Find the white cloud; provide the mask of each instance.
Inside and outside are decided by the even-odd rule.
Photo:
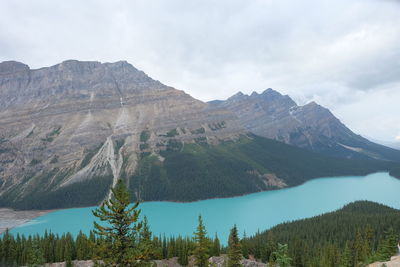
[[[24,62],[35,68],[52,65],[67,59],[114,61],[125,59],[154,78],[185,91],[202,100],[224,99],[240,90],[248,94],[254,90],[261,91],[269,87],[290,95],[298,102],[303,103],[314,100],[328,107],[356,132],[380,139],[391,140],[400,130],[397,125],[400,111],[395,108],[400,82],[400,15],[399,1],[363,0],[314,1],[230,0],[213,1],[209,0],[154,0],[144,1],[72,0],[68,1],[54,0],[13,1],[4,0],[0,12],[0,61],[13,59]]]
[[[394,137],[400,132],[399,99],[400,101],[400,83],[388,85],[377,90],[362,92],[354,97],[352,101],[345,104],[332,107],[333,112],[347,125],[356,132],[366,136],[372,137],[379,140],[392,142]]]

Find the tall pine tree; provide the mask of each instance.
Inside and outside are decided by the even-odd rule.
[[[236,225],[234,225],[230,232],[228,248],[228,262],[227,266],[230,267],[237,267],[241,266],[241,261],[243,257],[242,254],[241,243],[239,239],[238,232]]]
[[[395,255],[397,251],[397,245],[399,241],[399,237],[395,232],[393,228],[391,227],[386,231],[383,240],[381,240],[380,245],[378,249],[377,255],[379,260],[385,261],[390,260],[391,256]]]
[[[145,216],[143,221],[143,225],[139,235],[139,244],[138,244],[140,252],[139,254],[139,258],[141,261],[141,265],[144,266],[152,266],[156,263],[152,260],[156,258],[156,256],[155,245],[152,239],[152,233],[149,226],[148,221],[146,216]]]
[[[278,243],[278,249],[273,254],[276,260],[274,261],[281,267],[289,267],[292,260],[288,255],[288,245],[286,244],[282,244]]]
[[[215,237],[212,244],[211,252],[211,256],[220,256],[221,252],[221,248],[219,239],[216,233],[215,236]]]
[[[140,252],[136,245],[135,239],[139,238],[137,236],[143,224],[139,221],[140,209],[138,209],[138,202],[131,207],[129,207],[130,201],[130,195],[125,185],[122,180],[119,180],[116,186],[112,190],[112,197],[103,203],[102,206],[92,211],[93,215],[99,218],[100,220],[108,223],[108,225],[103,226],[94,221],[95,233],[104,239],[97,244],[97,254],[103,262],[101,265],[106,266],[133,266],[137,264]]]
[[[197,230],[194,234],[195,246],[194,254],[195,258],[195,262],[198,267],[203,267],[208,266],[209,252],[209,242],[207,236],[206,237],[207,234],[201,215],[199,215],[198,220],[198,225]]]

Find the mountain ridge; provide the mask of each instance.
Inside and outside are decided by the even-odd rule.
[[[127,62],[103,63],[93,61],[83,62],[75,60],[68,60],[53,66],[32,70],[25,64],[13,61],[0,63],[0,204],[29,203],[50,194],[54,198],[62,193],[67,197],[61,201],[74,205],[96,204],[108,195],[109,189],[119,177],[124,177],[133,192],[139,190],[136,178],[144,163],[147,169],[160,171],[164,181],[158,183],[165,186],[157,189],[158,194],[165,195],[170,185],[176,182],[168,172],[163,166],[170,163],[175,164],[170,158],[179,159],[184,155],[192,157],[190,164],[191,171],[182,179],[190,184],[191,175],[199,175],[198,169],[211,158],[219,154],[222,174],[214,164],[209,178],[225,177],[230,165],[242,166],[240,171],[247,180],[232,175],[214,196],[230,196],[236,194],[276,188],[264,185],[270,179],[293,185],[294,174],[283,179],[275,175],[265,163],[260,164],[252,154],[244,156],[240,142],[245,139],[255,155],[268,153],[268,142],[253,138],[253,134],[285,142],[284,138],[280,140],[263,131],[270,125],[279,130],[291,129],[292,120],[282,128],[276,122],[293,118],[291,112],[299,114],[299,120],[307,119],[308,125],[326,127],[320,123],[324,116],[314,110],[329,112],[316,104],[300,107],[288,96],[284,96],[271,89],[261,94],[253,93],[248,101],[242,93],[227,102],[204,103],[183,92],[153,79]],[[358,169],[349,170],[348,174],[389,170],[389,163],[376,162],[370,166],[357,165]],[[151,186],[146,181],[152,177],[150,173],[145,177],[139,173],[141,185]],[[284,165],[285,156],[295,162],[288,149],[287,154],[278,159],[279,166]],[[305,139],[300,137],[287,140],[301,140],[297,143],[286,142],[301,148]],[[235,144],[227,150],[221,150],[226,141]],[[354,158],[364,160],[375,159],[365,154]],[[331,174],[329,164],[319,174]],[[337,167],[346,170],[348,162],[342,161]],[[277,150],[287,150],[283,145],[271,146]],[[186,155],[188,146],[196,149]],[[385,153],[374,152],[385,160]],[[307,157],[317,160],[314,155],[303,153]],[[289,131],[285,131],[284,137],[294,135]],[[345,148],[355,155],[362,153]],[[333,161],[323,156],[324,162]],[[347,154],[334,156],[346,158]],[[71,198],[72,187],[75,198]],[[259,148],[254,145],[261,141]],[[306,180],[313,177],[305,175]]]
[[[400,161],[400,155],[398,150],[374,143],[363,137],[354,133],[332,114],[330,110],[312,101],[302,106],[297,105],[288,95],[283,95],[273,89],[269,88],[261,93],[254,92],[249,95],[243,94],[241,91],[225,100],[212,101],[208,102],[211,105],[224,107],[230,110],[237,115],[247,130],[261,136],[273,139],[289,144],[327,155],[343,157],[364,159],[371,158],[385,160]]]

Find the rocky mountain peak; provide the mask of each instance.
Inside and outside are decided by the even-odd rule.
[[[305,112],[313,112],[321,116],[324,115],[328,115],[335,119],[337,118],[330,112],[330,110],[320,105],[314,101],[311,101],[300,108]]]
[[[232,102],[246,102],[250,101],[254,103],[256,102],[262,105],[267,105],[271,107],[271,106],[278,105],[289,107],[296,106],[296,103],[287,95],[283,95],[276,91],[270,88],[269,88],[259,94],[255,91],[252,92],[250,96],[241,92],[240,91],[226,100],[227,103]],[[217,103],[215,102],[210,102],[213,103]]]
[[[92,70],[101,66],[101,62],[91,61],[86,61],[70,60],[66,60],[59,64],[49,67],[52,69],[56,69],[59,71],[69,71],[78,73],[83,74],[88,71],[92,71]]]
[[[74,101],[81,100],[90,101],[92,106],[94,105],[93,100],[107,99],[110,101],[112,97],[118,106],[120,103],[120,98],[136,95],[140,92],[145,93],[156,92],[162,90],[172,90],[158,81],[152,79],[143,72],[138,70],[126,61],[120,61],[113,63],[104,63],[93,61],[67,60],[53,66],[36,69],[31,69],[25,64],[13,61],[0,63],[0,109],[22,106],[26,104],[43,106],[47,105],[60,104],[67,99]]]
[[[298,105],[287,95],[283,95],[277,91],[272,89],[273,88],[269,88],[267,89],[258,96],[262,97],[264,100],[271,101],[277,101],[281,103],[290,107]]]
[[[308,103],[304,106],[317,107],[323,107],[314,101],[312,101]]]
[[[243,94],[240,90],[239,92],[228,98],[227,101],[238,101],[246,97],[248,95]]]
[[[3,74],[8,74],[15,73],[23,71],[27,71],[29,70],[29,66],[20,62],[14,61],[5,61],[0,63],[0,75]]]
[[[278,91],[271,89],[273,88],[269,88],[265,90],[260,94],[267,95],[281,96],[283,95],[278,92]]]
[[[260,95],[255,91],[253,91],[250,96],[251,97],[256,97]]]

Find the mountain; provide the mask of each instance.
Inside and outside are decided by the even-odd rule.
[[[374,159],[400,161],[400,151],[371,142],[361,136],[354,133],[342,123],[327,109],[314,102],[309,103],[303,106],[298,106],[289,96],[281,94],[271,89],[267,89],[261,94],[254,92],[250,95],[246,95],[240,92],[224,101],[213,101],[208,103],[211,105],[228,109],[237,115],[240,121],[245,128],[252,133],[327,155],[347,158],[368,159]]]
[[[249,127],[249,114],[235,111],[231,103],[239,103],[244,96],[237,96],[218,103],[205,103],[195,99],[185,93],[154,80],[125,61],[112,63],[86,62],[69,60],[50,67],[33,69],[22,63],[11,61],[0,63],[0,206],[9,206],[19,208],[55,208],[93,205],[102,201],[109,193],[109,188],[121,177],[125,179],[128,186],[134,194],[133,199],[187,201],[215,197],[231,196],[294,185],[316,177],[338,175],[363,174],[392,168],[393,163],[373,160],[366,156],[356,161],[325,156],[267,139],[262,131],[268,121],[262,118],[265,113],[254,114],[254,120],[261,124]],[[294,102],[288,97],[268,89],[262,96],[285,126],[287,118],[284,113]],[[318,114],[299,112],[303,117],[320,124],[321,130],[328,126],[313,118],[323,116]],[[236,108],[246,109],[244,102]]]
[[[18,62],[4,62],[0,64],[0,140],[1,145],[0,164],[1,181],[0,190],[4,203],[12,203],[22,201],[30,195],[38,195],[38,187],[41,195],[72,187],[76,193],[81,186],[76,183],[96,183],[95,187],[86,185],[85,188],[92,188],[94,192],[86,192],[88,201],[77,200],[81,204],[95,203],[102,199],[112,183],[119,177],[122,167],[126,175],[132,175],[135,171],[138,155],[142,152],[163,150],[171,139],[178,139],[183,142],[192,142],[196,139],[207,138],[208,143],[237,138],[246,132],[237,123],[236,117],[228,111],[217,109],[210,109],[207,104],[193,98],[183,92],[164,85],[154,80],[124,61],[114,63],[84,62],[69,60],[51,67],[32,70],[26,65]]]

